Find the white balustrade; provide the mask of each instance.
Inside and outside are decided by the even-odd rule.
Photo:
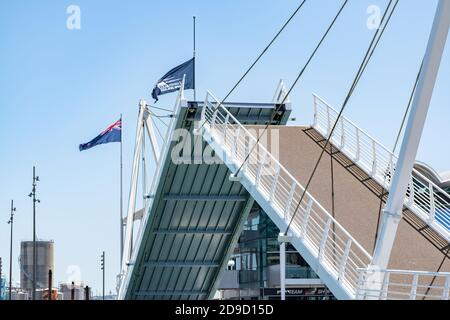
[[[386,189],[389,189],[396,163],[398,159],[397,156],[368,134],[345,117],[339,119],[340,123],[337,127],[330,142],[345,155],[352,160],[364,171],[372,178]],[[405,206],[407,207],[445,239],[450,242],[450,197],[447,193],[418,171],[414,169],[405,199]],[[325,137],[329,136],[330,130],[334,125],[337,119],[338,112],[322,99],[314,94],[314,120],[313,127]]]
[[[391,270],[383,270],[375,271],[367,269],[360,269],[358,272],[361,286],[358,293],[360,298],[369,299],[394,300],[449,300],[450,273],[441,273],[417,271]]]
[[[219,145],[224,158],[231,162],[233,168],[242,167],[238,175],[252,181],[253,186],[267,202],[276,214],[290,227],[289,231],[293,233],[293,236],[302,241],[315,258],[316,263],[320,264],[320,268],[328,270],[329,274],[355,298],[358,281],[358,268],[366,268],[372,258],[355,239],[307,192],[300,203],[304,188],[279,162],[263,145],[256,140],[245,127],[241,125],[237,119],[209,93],[205,101],[202,121],[203,135]],[[225,139],[226,135],[233,136],[233,139]],[[240,134],[231,134],[237,132]]]

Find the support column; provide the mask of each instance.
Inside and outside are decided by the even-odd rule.
[[[143,132],[144,128],[144,115],[146,106],[146,102],[142,99],[140,102],[138,125],[136,133],[136,137],[134,154],[131,184],[127,214],[127,218],[126,227],[124,249],[122,265],[122,272],[125,270],[131,258],[132,254],[133,228],[135,207],[136,203],[136,198],[137,188],[139,169],[141,149]]]
[[[285,297],[286,287],[285,288],[286,281],[286,243],[281,241],[280,246],[280,282],[281,296],[281,300],[285,301]]]
[[[281,300],[285,301],[286,297],[285,295],[286,293],[286,243],[290,243],[293,239],[289,236],[287,236],[283,233],[280,233],[278,237],[278,241],[280,246],[280,258],[279,256],[280,262],[280,288]]]

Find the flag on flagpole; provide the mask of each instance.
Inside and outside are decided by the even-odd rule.
[[[195,89],[194,79],[195,67],[195,58],[193,58],[172,69],[168,72],[160,79],[157,82],[152,92],[152,96],[155,100],[155,102],[158,101],[158,96],[179,90],[183,79],[183,76],[186,75],[184,89]]]
[[[79,145],[79,150],[82,151],[89,149],[97,145],[109,143],[114,142],[121,142],[122,134],[122,121],[121,119],[111,125],[97,136],[89,142],[82,144]]]

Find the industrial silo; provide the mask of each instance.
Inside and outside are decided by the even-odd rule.
[[[43,289],[48,287],[48,274],[51,269],[54,275],[54,241],[44,241],[40,240],[36,242],[36,289]],[[21,272],[21,288],[25,290],[33,290],[32,280],[33,282],[33,241],[21,241],[21,248],[20,260]]]

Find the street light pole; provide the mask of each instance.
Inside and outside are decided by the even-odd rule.
[[[13,227],[14,217],[14,213],[16,210],[16,208],[14,206],[14,202],[15,201],[11,200],[11,206],[10,219],[8,222],[9,225],[10,223],[10,248],[9,275],[9,300],[12,300],[12,255],[13,237]]]
[[[37,268],[36,263],[37,263],[36,250],[36,202],[40,203],[40,199],[36,199],[36,190],[37,182],[40,181],[38,176],[36,176],[35,171],[35,166],[33,166],[33,176],[32,191],[29,195],[29,197],[32,197],[33,205],[33,270],[32,283],[33,287],[32,292],[32,300],[36,300],[36,272]]]
[[[104,301],[105,299],[105,251],[103,251],[101,257],[101,261],[102,279],[102,295]]]

